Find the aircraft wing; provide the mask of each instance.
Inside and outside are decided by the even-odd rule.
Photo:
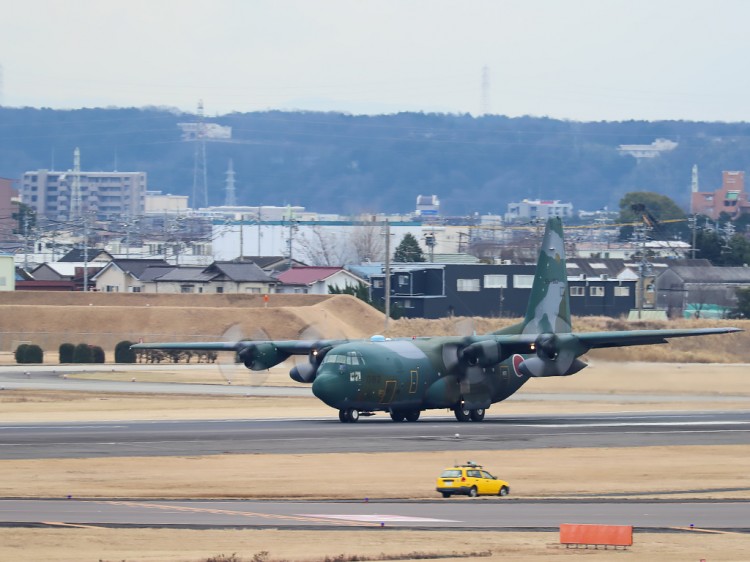
[[[244,340],[232,342],[179,342],[157,343],[140,343],[132,345],[130,349],[139,350],[155,349],[160,350],[230,351],[236,352],[240,360],[249,368],[253,370],[264,370],[280,363],[292,355],[308,355],[312,358],[316,356],[322,358],[323,354],[318,355],[319,350],[324,352],[334,346],[345,343],[350,340],[339,339],[335,340],[282,340],[262,341]]]
[[[350,340],[341,339],[331,340],[274,340],[264,341],[244,340],[231,342],[179,342],[157,343],[138,343],[131,346],[133,350],[144,349],[173,350],[218,351],[237,351],[269,345],[273,346],[281,352],[290,355],[305,355],[312,351],[345,343]]]
[[[588,349],[631,346],[638,345],[665,344],[669,338],[687,337],[730,333],[744,331],[738,328],[728,327],[726,328],[677,329],[643,330],[607,332],[576,333],[575,336],[580,344]]]

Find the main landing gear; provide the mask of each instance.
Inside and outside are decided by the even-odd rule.
[[[470,421],[475,422],[480,422],[484,420],[485,414],[485,409],[482,408],[478,409],[468,409],[461,406],[457,406],[454,408],[454,412],[456,419],[460,422],[466,422]]]
[[[415,422],[419,419],[420,415],[420,410],[391,410],[390,415],[391,419],[395,422],[401,422],[405,421],[410,422]]]

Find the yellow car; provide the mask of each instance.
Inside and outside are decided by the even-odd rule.
[[[436,490],[446,498],[454,494],[475,497],[479,495],[494,495],[505,496],[509,494],[510,488],[508,482],[498,479],[483,469],[483,467],[470,461],[466,464],[453,466],[445,469],[437,480]]]

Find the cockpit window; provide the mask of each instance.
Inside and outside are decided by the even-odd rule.
[[[323,363],[335,363],[356,366],[362,366],[366,363],[360,352],[356,351],[351,351],[344,353],[329,353],[324,357]]]

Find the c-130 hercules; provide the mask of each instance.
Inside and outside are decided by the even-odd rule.
[[[290,378],[302,383],[312,383],[313,394],[329,406],[338,410],[341,422],[356,422],[361,415],[371,415],[377,411],[388,412],[394,421],[416,421],[422,411],[430,409],[452,409],[458,421],[481,422],[490,405],[507,399],[532,377],[569,376],[587,366],[579,357],[590,349],[667,343],[669,338],[728,333],[742,331],[732,327],[676,330],[645,330],[581,333],[572,333],[562,226],[560,218],[550,218],[547,223],[526,314],[522,322],[485,335],[388,339],[378,336],[365,340],[332,339],[314,340],[160,343],[133,344],[133,349],[166,349],[234,351],[248,369],[265,370],[284,361],[292,355],[308,355],[308,361],[291,368]]]

